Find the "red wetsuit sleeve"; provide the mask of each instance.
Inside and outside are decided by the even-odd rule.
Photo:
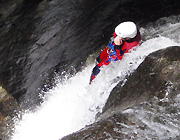
[[[104,60],[108,58],[106,57],[109,57],[108,50],[109,52],[109,47],[108,47],[102,51],[100,55],[101,62],[102,61]]]

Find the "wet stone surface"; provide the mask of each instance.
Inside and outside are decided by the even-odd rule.
[[[2,140],[6,140],[10,137],[10,133],[13,131],[11,130],[13,127],[13,117],[15,114],[15,110],[19,109],[18,108],[18,105],[16,100],[8,93],[7,94],[6,90],[1,87],[0,88],[0,138],[4,139]]]

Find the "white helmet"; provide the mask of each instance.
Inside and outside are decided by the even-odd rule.
[[[128,21],[126,22],[124,22],[118,25],[115,29],[115,33],[122,38],[134,38],[137,34],[137,28],[135,24],[135,23]]]

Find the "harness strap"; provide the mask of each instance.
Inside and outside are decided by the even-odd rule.
[[[117,61],[118,60],[117,55],[117,51],[116,53],[115,47],[116,45],[114,43],[114,41],[108,44],[108,46],[110,51],[109,58],[106,62],[115,61]],[[114,59],[113,60],[111,56],[115,55],[117,57]]]
[[[114,43],[114,41],[108,44],[108,46],[110,51],[109,58],[106,62],[115,61],[119,60],[118,59],[116,50],[117,48],[120,52],[120,54],[121,56],[125,54],[123,53],[125,53],[127,49],[123,50],[122,49],[123,44],[120,46],[116,46]],[[114,59],[111,57],[113,56],[117,57]]]
[[[109,56],[109,61],[117,61],[118,60],[117,55],[117,53],[114,47],[115,45],[112,47],[112,51]],[[117,57],[114,59],[113,60],[111,56],[115,55]]]
[[[108,44],[109,49],[115,48],[114,47],[115,45],[113,40],[112,42]]]

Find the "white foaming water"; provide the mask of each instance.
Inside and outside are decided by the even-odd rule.
[[[21,121],[17,123],[14,135],[11,140],[58,140],[64,136],[76,131],[95,121],[95,115],[101,111],[111,91],[114,87],[119,81],[124,79],[126,75],[132,73],[142,62],[147,55],[152,52],[171,46],[180,45],[173,40],[162,36],[156,38],[150,39],[143,43],[130,53],[126,54],[121,61],[113,62],[108,66],[104,66],[100,73],[95,80],[92,85],[89,86],[89,80],[92,69],[94,66],[94,64],[88,65],[83,71],[79,72],[74,76],[67,80],[63,84],[59,83],[56,87],[48,92],[44,102],[35,112],[31,112],[24,114]],[[119,76],[118,80],[113,80],[118,78]]]

